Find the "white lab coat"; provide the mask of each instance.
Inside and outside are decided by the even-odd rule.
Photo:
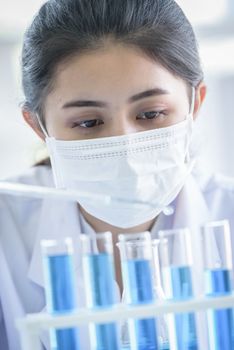
[[[40,248],[40,239],[47,238],[70,236],[76,241],[80,233],[92,234],[92,230],[84,220],[79,212],[76,203],[60,202],[49,199],[44,200],[0,195],[0,350],[20,350],[19,336],[15,326],[15,320],[22,317],[27,313],[43,312],[45,305],[44,286]],[[174,208],[174,214],[168,217],[163,214],[160,215],[156,225],[152,228],[152,235],[156,236],[159,229],[165,229],[187,227],[191,229],[194,257],[194,285],[196,296],[202,292],[201,260],[199,256],[201,249],[195,245],[199,245],[198,234],[199,226],[210,220],[217,220],[228,219],[231,226],[231,231],[234,236],[234,180],[219,176],[212,176],[204,177],[199,174],[193,174],[188,178],[184,187],[172,204]],[[45,165],[30,169],[26,174],[13,179],[12,181],[32,185],[53,186],[51,169]],[[79,305],[83,305],[85,300],[78,243],[76,247],[76,269],[78,280]],[[83,331],[81,340],[82,344],[81,349],[89,349],[87,332]],[[41,340],[45,348],[49,350],[48,334],[42,334]],[[231,243],[234,247],[234,238]],[[202,348],[207,348],[204,343]]]

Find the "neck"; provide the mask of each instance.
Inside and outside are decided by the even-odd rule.
[[[112,233],[113,237],[121,233],[134,233],[148,231],[151,229],[155,221],[155,217],[154,219],[140,225],[128,228],[121,228],[110,224],[98,219],[85,211],[81,206],[80,210],[85,219],[88,223],[94,230],[96,232],[104,232],[109,231]]]

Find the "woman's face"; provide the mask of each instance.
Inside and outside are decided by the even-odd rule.
[[[61,140],[77,140],[122,135],[168,126],[183,121],[190,110],[188,94],[188,89],[184,81],[172,74],[158,63],[149,58],[140,51],[119,45],[108,47],[108,48],[79,56],[59,66],[55,78],[53,89],[45,101],[45,117],[46,127],[49,135]]]

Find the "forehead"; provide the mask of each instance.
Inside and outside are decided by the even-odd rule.
[[[177,91],[182,88],[186,92],[186,85],[184,81],[174,75],[160,64],[146,55],[138,49],[126,47],[121,45],[115,46],[111,46],[84,54],[75,56],[58,66],[54,80],[53,89],[51,93],[52,96],[59,96],[63,99],[69,98],[73,95],[86,98],[100,97],[102,99],[104,94],[106,98],[118,98],[125,97],[143,90],[155,87],[160,87],[170,92]]]

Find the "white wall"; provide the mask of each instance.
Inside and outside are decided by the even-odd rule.
[[[17,82],[14,67],[15,62],[13,60],[16,47],[15,44],[2,43],[0,46],[0,177],[9,176],[22,171],[29,166],[31,159],[30,153],[34,144],[37,144],[37,139],[25,124],[22,118],[19,105],[22,100],[21,94]]]
[[[222,172],[224,174],[234,176],[234,158],[232,150],[234,149],[234,139],[233,135],[234,127],[234,113],[233,109],[234,97],[233,90],[234,92],[234,72],[229,75],[208,76],[206,79],[206,83],[208,88],[206,101],[199,116],[203,142],[203,156],[202,163],[205,168],[210,171]]]

